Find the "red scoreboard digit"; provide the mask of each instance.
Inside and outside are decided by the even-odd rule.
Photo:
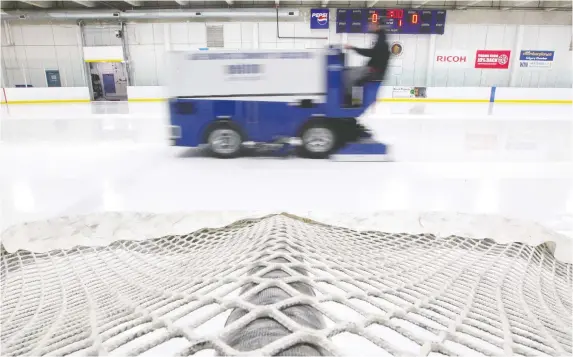
[[[386,17],[390,19],[402,19],[404,14],[404,11],[401,9],[390,9],[386,11]]]

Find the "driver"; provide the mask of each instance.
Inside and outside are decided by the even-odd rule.
[[[345,73],[345,81],[346,97],[347,103],[351,104],[352,94],[352,87],[357,86],[362,86],[366,81],[383,79],[387,68],[390,55],[389,47],[386,38],[386,34],[382,26],[377,22],[373,23],[369,23],[369,32],[377,35],[376,41],[373,47],[369,49],[355,47],[347,44],[344,48],[353,50],[363,56],[370,58],[366,66],[349,68]]]

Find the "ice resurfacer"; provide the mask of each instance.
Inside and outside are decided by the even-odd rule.
[[[169,104],[172,142],[174,146],[195,147],[206,145],[216,157],[237,157],[243,148],[253,147],[281,151],[295,146],[301,156],[313,158],[349,158],[383,160],[387,153],[386,145],[374,141],[368,131],[356,120],[375,101],[380,82],[368,82],[359,89],[353,104],[345,103],[345,90],[343,80],[343,73],[345,69],[345,55],[338,47],[322,50],[270,50],[173,52],[169,54],[170,92]]]

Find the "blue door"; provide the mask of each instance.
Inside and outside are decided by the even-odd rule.
[[[103,74],[103,79],[102,77],[104,93],[114,94],[116,93],[115,80],[114,75],[110,73],[106,74]]]

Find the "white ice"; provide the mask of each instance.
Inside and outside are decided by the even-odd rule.
[[[497,215],[536,222],[559,232],[573,232],[572,107],[567,105],[379,103],[362,120],[375,131],[378,139],[390,145],[395,162],[358,163],[260,157],[220,160],[205,157],[193,150],[170,147],[166,139],[168,119],[165,103],[129,103],[114,102],[86,104],[3,105],[0,129],[0,188],[1,202],[0,231],[19,223],[61,216],[116,211],[165,213],[195,211],[246,210],[339,212],[410,211],[424,212],[431,211]]]

